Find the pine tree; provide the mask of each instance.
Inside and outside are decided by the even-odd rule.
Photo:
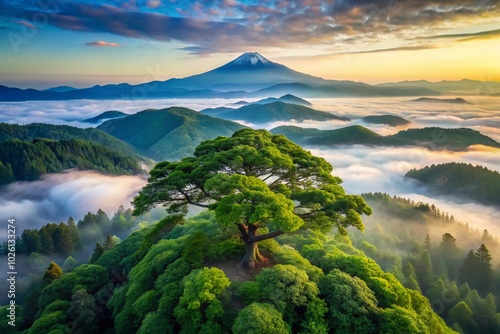
[[[434,276],[432,267],[432,263],[428,252],[424,251],[421,256],[417,264],[417,275],[420,287],[425,293],[429,287],[431,283],[434,279]]]
[[[484,295],[488,293],[491,290],[493,282],[493,272],[491,262],[492,258],[487,247],[483,243],[475,253],[476,258],[477,256],[478,264],[477,274],[478,276],[478,284],[477,288],[478,292]]]
[[[71,218],[71,215],[68,219],[67,224],[69,232],[70,237],[72,241],[73,245],[75,251],[81,249],[81,241],[80,232],[72,216]]]
[[[431,247],[431,239],[428,233],[427,233],[425,238],[424,245],[424,246],[427,251],[430,251]]]
[[[116,244],[116,240],[110,235],[108,234],[105,241],[104,246],[104,250],[109,250],[113,248]]]
[[[96,262],[104,252],[105,250],[103,246],[98,242],[97,244],[96,242],[96,246],[92,255],[89,262],[92,264]]]

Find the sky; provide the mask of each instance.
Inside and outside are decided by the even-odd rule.
[[[29,1],[21,0],[0,0],[0,84],[20,88],[45,88],[61,85],[80,87],[110,83],[139,83],[193,75],[221,66],[247,51],[257,51],[267,58],[299,71],[329,79],[360,81],[370,83],[425,79],[432,81],[469,79],[500,82],[500,4],[498,0],[352,0],[279,0],[257,1],[220,0],[196,2],[180,0],[80,1],[52,0]]]

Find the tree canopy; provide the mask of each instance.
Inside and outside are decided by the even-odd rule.
[[[236,224],[248,249],[243,264],[248,267],[253,267],[261,258],[256,243],[302,227],[328,231],[335,226],[342,235],[347,234],[346,228],[351,225],[361,230],[364,229],[360,214],[371,214],[371,210],[360,196],[348,195],[340,185],[343,180],[332,175],[332,166],[324,159],[313,155],[280,135],[273,135],[265,130],[244,129],[235,132],[231,138],[221,137],[203,142],[195,150],[194,157],[188,157],[176,162],[165,161],[157,164],[151,172],[148,183],[133,200],[134,214],[141,214],[162,203],[171,214],[186,213],[188,205],[196,205],[214,210],[218,222],[224,225]],[[273,228],[273,232],[262,235],[257,235],[257,229],[262,227]]]

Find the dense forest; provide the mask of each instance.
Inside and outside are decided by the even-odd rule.
[[[48,173],[56,173],[67,169],[76,168],[83,170],[95,170],[104,173],[118,175],[142,173],[138,157],[134,155],[125,155],[112,150],[102,145],[95,144],[89,141],[78,139],[62,140],[58,141],[49,139],[38,138],[31,141],[22,141],[18,139],[12,139],[0,143],[0,186],[15,181],[33,181]]]
[[[458,163],[448,163],[436,165],[428,166],[421,169],[411,169],[404,177],[418,180],[432,192],[443,195],[451,195],[459,199],[471,200],[482,204],[500,207],[500,173],[481,166],[473,166],[472,164]]]
[[[155,210],[140,216],[133,216],[130,208],[126,209],[121,205],[111,218],[101,209],[94,213],[89,212],[83,217],[77,221],[70,216],[65,222],[47,224],[38,229],[25,229],[16,239],[16,258],[20,280],[16,283],[17,297],[24,298],[32,281],[36,281],[51,261],[59,262],[65,271],[88,262],[126,237],[133,231],[157,222],[165,215],[161,210]],[[8,252],[7,242],[3,242],[0,246],[0,256],[6,256]],[[4,301],[6,294],[0,295],[0,304]]]
[[[403,327],[407,333],[452,333],[432,310],[429,301],[418,292],[404,287],[393,275],[382,271],[378,265],[353,246],[348,238],[340,236],[330,237],[319,232],[302,231],[262,242],[261,251],[269,260],[267,265],[251,273],[236,267],[243,250],[236,227],[226,227],[216,223],[214,214],[207,213],[182,223],[168,218],[155,225],[135,232],[123,241],[93,258],[92,264],[85,264],[65,271],[57,263],[50,263],[39,281],[33,285],[20,310],[19,329],[29,333],[67,332],[166,333],[281,333],[323,333],[334,332],[399,333]],[[12,329],[4,326],[1,332],[12,333]],[[6,307],[1,307],[0,314],[5,317]]]
[[[407,287],[419,291],[429,299],[434,310],[455,330],[465,333],[498,333],[500,329],[500,314],[496,311],[499,306],[500,286],[500,260],[497,256],[500,251],[500,243],[486,230],[481,231],[470,228],[468,224],[457,221],[454,217],[442,212],[432,204],[411,201],[406,199],[379,193],[362,195],[374,211],[374,215],[364,220],[367,227],[365,232],[351,231],[350,236],[354,245],[379,264],[383,269],[391,272]]]

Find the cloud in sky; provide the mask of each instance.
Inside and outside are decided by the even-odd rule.
[[[481,32],[471,33],[456,34],[438,35],[435,36],[429,37],[433,39],[448,38],[453,39],[453,38],[457,39],[458,38],[457,42],[463,42],[475,40],[480,40],[489,39],[500,38],[500,29],[495,29],[497,30],[479,31]]]
[[[175,6],[157,1],[149,1],[133,5],[129,2],[122,4],[116,2],[92,3],[63,3],[49,14],[48,24],[67,30],[87,32],[108,33],[127,37],[165,41],[177,41],[189,45],[186,50],[194,53],[226,52],[246,49],[250,46],[261,47],[300,46],[324,43],[336,47],[335,43],[349,41],[366,44],[379,42],[382,36],[395,36],[402,40],[411,40],[424,32],[434,32],[438,26],[452,27],[461,23],[497,17],[500,10],[496,0],[445,0],[401,1],[387,0],[365,1],[358,0],[350,1],[298,0],[292,4],[288,1],[278,0],[264,5],[258,1],[218,0],[207,2],[178,1]],[[36,17],[47,12],[34,5],[22,6],[17,4],[19,0],[0,4],[0,15],[19,19]]]
[[[108,42],[104,41],[98,41],[94,42],[89,42],[85,44],[89,46],[107,47],[117,47],[121,45],[117,43]]]

